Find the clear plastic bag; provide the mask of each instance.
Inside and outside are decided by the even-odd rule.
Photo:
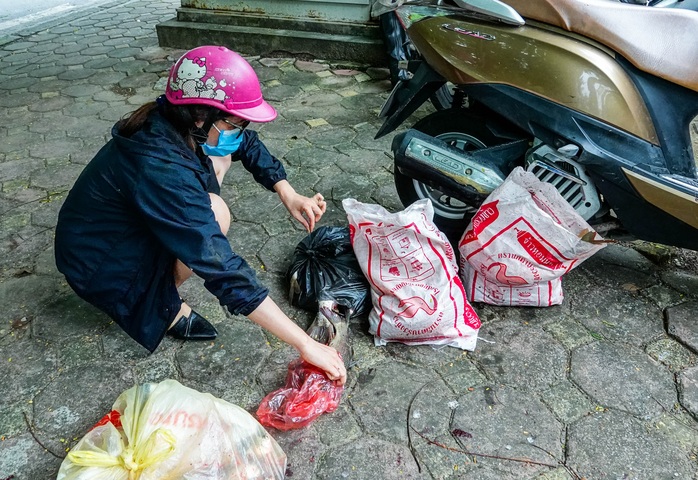
[[[367,281],[359,265],[351,245],[349,227],[325,226],[319,228],[304,238],[296,247],[292,263],[288,272],[290,283],[290,297],[292,304],[310,311],[317,311],[320,296],[333,299],[339,304],[350,310],[352,317],[364,314],[371,306]]]
[[[210,395],[185,387],[173,379],[161,382],[139,385],[124,392],[117,398],[112,411],[93,427],[68,454],[61,465],[56,480],[163,480],[168,479],[211,480],[230,479],[249,480],[284,479],[287,457],[276,442],[250,414],[241,408]]]

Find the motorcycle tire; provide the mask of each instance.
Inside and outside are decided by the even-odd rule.
[[[464,151],[471,151],[504,143],[511,139],[498,137],[487,128],[483,116],[465,109],[449,109],[435,112],[417,122],[413,128],[427,134],[443,140]],[[441,231],[455,244],[459,239],[472,217],[477,211],[480,205],[468,205],[433,188],[419,181],[406,176],[395,169],[394,174],[394,179],[397,192],[402,203],[405,207],[420,199],[429,198],[434,208],[434,222]]]

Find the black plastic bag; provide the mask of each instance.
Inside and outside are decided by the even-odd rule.
[[[306,310],[317,311],[319,298],[330,298],[351,311],[350,316],[357,316],[365,313],[371,308],[371,303],[368,283],[358,263],[351,245],[349,227],[325,226],[319,228],[307,236],[297,245],[288,274],[290,285],[289,295],[292,304]]]

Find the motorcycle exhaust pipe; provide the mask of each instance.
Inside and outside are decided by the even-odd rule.
[[[494,147],[468,152],[460,150],[439,139],[415,130],[411,129],[394,137],[391,148],[394,154],[395,167],[401,174],[417,180],[439,190],[445,194],[471,205],[480,205],[492,191],[503,182],[506,176],[498,166],[508,164],[512,161],[523,156],[528,146],[527,141],[517,141]]]

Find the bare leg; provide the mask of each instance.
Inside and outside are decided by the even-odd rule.
[[[226,235],[229,229],[231,221],[231,217],[229,208],[219,195],[209,194],[211,201],[211,207],[214,213],[215,218],[219,225],[224,235]],[[177,260],[174,267],[174,276],[176,288],[180,286],[193,274],[192,270],[179,260]],[[192,308],[183,301],[180,310],[175,316],[170,328],[183,316],[189,317]]]

